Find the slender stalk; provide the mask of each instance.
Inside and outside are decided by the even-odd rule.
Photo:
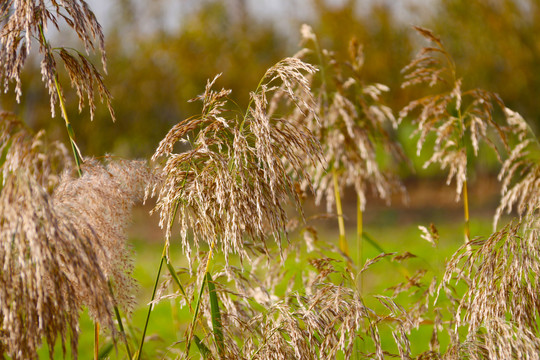
[[[114,305],[115,316],[116,316],[118,323],[119,329],[126,347],[126,349],[129,359],[132,359],[131,353],[125,330],[123,324],[119,310],[117,305]],[[109,288],[112,296],[113,293],[111,283],[109,280]],[[99,330],[99,323],[97,323],[98,328]]]
[[[164,247],[161,259],[156,278],[151,298],[151,303],[148,310],[146,319],[140,343],[139,348],[136,355],[137,355],[136,359],[139,360],[141,356],[145,338],[146,333],[150,317],[152,311],[154,306],[153,302],[156,293],[163,264],[166,257],[166,247]]]
[[[335,167],[332,171],[335,196],[336,209],[338,218],[339,234],[339,247],[342,252],[349,258],[349,251],[347,242],[346,238],[344,220],[340,194],[338,182],[338,176]]]
[[[361,197],[357,196],[357,265],[359,270],[363,263],[363,212],[361,206],[360,198]],[[363,289],[363,273],[358,278],[358,288],[362,293]]]
[[[469,211],[468,190],[468,185],[466,180],[465,179],[463,186],[463,192],[464,214],[465,220],[464,229],[465,241],[466,243],[470,241],[470,234],[469,215]]]
[[[58,81],[58,77],[59,76],[55,75],[54,80],[58,96],[63,118],[65,119],[65,123],[75,160],[79,176],[82,176],[82,172],[81,168],[82,158],[80,151],[75,141],[75,137],[73,129],[69,121],[64,101],[62,95],[61,87]]]
[[[196,305],[195,310],[189,331],[186,343],[186,349],[185,351],[186,357],[189,353],[192,339],[194,335],[195,324],[198,319],[199,310],[203,292],[204,292],[204,288],[207,283],[209,266],[210,266],[210,262],[213,254],[213,250],[215,245],[215,241],[212,241],[205,269],[205,273],[197,301]]]
[[[79,176],[82,176],[81,164],[82,162],[82,157],[77,145],[76,145],[74,132],[68,117],[67,112],[62,93],[61,87],[58,80],[58,75],[55,70],[54,79],[55,87],[59,101],[62,114],[63,119],[64,118],[66,127],[70,141],[71,146],[74,156]],[[48,49],[49,49],[49,45],[44,33],[42,24],[38,25],[43,44]],[[47,51],[47,55],[52,61],[52,56],[50,52],[51,51]]]
[[[99,354],[99,323],[96,323],[94,329],[94,360],[98,360]]]

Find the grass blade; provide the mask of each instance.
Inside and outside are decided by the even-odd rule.
[[[212,323],[214,336],[218,349],[220,357],[223,357],[224,353],[224,342],[223,329],[220,312],[218,299],[214,283],[211,277],[210,273],[206,272],[206,276],[208,287],[210,300],[211,310]]]
[[[381,253],[386,253],[386,251],[382,249],[382,247],[365,232],[362,233],[362,238],[371,245],[378,251]],[[389,261],[390,261],[390,259],[386,259]]]
[[[187,301],[187,296],[183,287],[174,268],[171,263],[167,260],[166,261],[166,265],[168,270],[171,275],[171,276],[179,288],[179,289],[182,294],[186,299]]]
[[[210,359],[212,358],[210,350],[201,342],[200,338],[196,335],[194,335],[194,341],[199,351],[203,357],[203,359]]]
[[[198,315],[200,307],[200,305],[203,293],[207,278],[206,279],[206,275],[203,279],[199,293],[199,296],[196,303],[195,310],[191,323],[188,336],[186,343],[187,344],[186,349],[186,355],[189,354],[190,347],[191,343],[191,341],[194,335],[193,334],[195,327],[195,323],[197,320]]]
[[[149,307],[144,328],[143,331],[139,348],[136,355],[137,355],[137,360],[139,360],[141,356],[145,338],[146,333],[150,317],[152,311],[154,306],[153,302]],[[151,300],[152,301],[154,300],[160,276],[163,263],[166,256],[165,255],[165,248],[164,248],[155,282]]]
[[[114,347],[113,343],[108,343],[107,345],[103,346],[98,355],[98,359],[101,360],[107,359],[109,355]]]

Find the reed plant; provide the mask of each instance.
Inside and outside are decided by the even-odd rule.
[[[363,72],[364,57],[362,45],[355,39],[351,39],[347,56],[344,60],[330,50],[322,48],[318,38],[309,25],[304,24],[301,29],[303,49],[299,52],[298,56],[315,64],[320,70],[310,78],[310,87],[316,102],[317,116],[308,117],[308,126],[323,147],[324,161],[314,165],[306,164],[314,176],[313,181],[316,203],[326,202],[328,213],[335,206],[339,227],[339,245],[342,252],[359,266],[363,261],[361,252],[364,233],[363,228],[363,214],[366,210],[367,196],[370,192],[389,204],[394,194],[400,194],[406,200],[405,189],[392,166],[406,160],[404,155],[392,132],[397,128],[397,122],[391,109],[383,103],[383,95],[390,90],[387,86],[377,83],[369,84],[365,82]],[[357,200],[357,257],[350,254],[346,238],[343,210],[341,199],[346,188],[354,187]],[[292,122],[302,124],[304,120],[300,112],[296,111],[289,115]],[[386,166],[380,163],[383,156]]]
[[[166,301],[189,314],[178,337],[162,350],[162,358],[245,359],[320,359],[351,358],[452,359],[539,358],[538,308],[539,264],[539,142],[521,115],[507,108],[496,94],[480,89],[463,90],[458,71],[442,40],[426,28],[415,29],[429,43],[404,70],[404,87],[419,86],[426,93],[403,108],[397,120],[382,99],[392,89],[363,80],[363,47],[352,38],[346,60],[324,48],[308,24],[301,28],[303,51],[280,61],[263,73],[246,108],[238,108],[229,89],[219,89],[220,75],[208,81],[201,94],[191,101],[201,102],[200,114],[179,121],[163,138],[149,162],[105,156],[97,159],[84,157],[76,144],[73,128],[68,119],[56,63],[62,61],[82,108],[85,96],[93,117],[95,90],[104,98],[112,116],[111,99],[102,76],[86,56],[74,49],[52,47],[46,26],[68,26],[78,35],[87,53],[98,47],[104,67],[105,57],[102,29],[85,1],[72,0],[63,2],[8,1],[1,4],[0,58],[5,86],[14,81],[17,98],[22,95],[20,75],[31,46],[38,45],[43,79],[49,92],[52,115],[59,104],[67,129],[74,159],[63,144],[50,140],[44,131],[35,133],[13,114],[0,112],[0,356],[15,359],[37,359],[40,346],[46,342],[52,359],[58,338],[65,358],[68,350],[77,359],[81,308],[87,308],[92,319],[106,329],[114,345],[105,347],[96,342],[94,356],[114,356],[131,359],[150,358],[147,332],[156,304]],[[404,195],[404,185],[391,166],[407,160],[393,132],[404,121],[416,126],[417,151],[430,151],[426,166],[436,163],[449,172],[447,182],[456,181],[456,197],[464,202],[465,242],[445,264],[441,280],[429,269],[419,268],[399,274],[415,256],[407,251],[389,253],[364,233],[363,217],[370,192],[388,203],[396,193]],[[129,315],[136,307],[137,280],[133,276],[134,255],[126,234],[133,206],[146,199],[154,202],[164,233],[164,244],[144,324],[134,324]],[[481,153],[484,144],[494,149],[500,162],[501,200],[495,212],[493,233],[480,237],[470,236],[468,182],[472,170],[472,159]],[[339,202],[349,186],[356,192],[358,248],[366,238],[378,253],[369,260],[359,254],[354,265],[346,242],[344,209]],[[339,245],[322,238],[317,229],[323,216],[306,217],[302,206],[310,190],[318,203],[325,200],[328,212],[339,219]],[[358,287],[359,279],[369,279],[383,263],[396,281],[388,289]],[[436,245],[445,241],[433,224],[418,236]],[[170,247],[180,246],[188,266],[181,267],[170,257]],[[430,340],[414,338],[418,329],[430,331]],[[507,222],[503,214],[515,209],[518,216]],[[179,244],[175,244],[175,228],[179,229]],[[126,332],[125,321],[128,327],[142,330]],[[105,336],[96,329],[96,340]],[[428,149],[429,136],[435,145]]]

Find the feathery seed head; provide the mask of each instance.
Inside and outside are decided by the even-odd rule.
[[[317,102],[314,107],[318,113],[306,119],[310,121],[308,126],[322,144],[325,163],[330,169],[317,164],[313,166],[306,164],[313,176],[317,202],[325,198],[329,212],[334,203],[333,170],[339,173],[338,181],[341,191],[346,186],[354,186],[361,203],[361,208],[365,209],[367,191],[371,190],[382,199],[389,202],[395,192],[404,194],[404,189],[395,175],[380,166],[377,160],[377,147],[382,146],[393,159],[404,160],[403,155],[397,143],[392,140],[388,127],[396,127],[397,123],[390,108],[382,104],[380,96],[389,89],[381,84],[366,84],[362,81],[361,72],[364,60],[362,46],[353,38],[350,43],[348,62],[340,62],[333,53],[320,48],[317,38],[308,25],[304,25],[301,30],[305,46],[310,51],[303,51],[302,56],[318,55],[321,69],[315,78],[311,77],[311,86]],[[298,118],[298,112],[293,112],[290,116],[291,122],[304,121],[303,117]]]
[[[495,106],[500,107],[504,112],[506,108],[497,94],[478,89],[463,91],[462,86],[462,81],[457,77],[456,68],[451,56],[444,47],[440,39],[429,30],[422,28],[414,27],[431,44],[422,49],[414,60],[403,69],[406,78],[401,87],[406,87],[421,84],[436,88],[437,92],[412,101],[400,111],[398,122],[410,116],[417,127],[412,136],[418,135],[417,146],[417,154],[419,155],[429,134],[435,134],[435,144],[431,156],[424,165],[424,168],[434,163],[438,163],[442,169],[449,169],[447,184],[456,179],[456,201],[459,200],[464,183],[467,179],[467,148],[471,148],[477,157],[481,141],[490,147],[499,155],[496,143],[507,146],[506,136],[501,125],[496,122],[493,116]]]
[[[16,118],[14,114],[6,112],[0,112],[0,160],[4,156],[0,163],[0,175],[2,180],[0,187],[13,172],[21,171],[26,173],[38,181],[38,182],[47,192],[51,193],[53,188],[59,183],[59,174],[66,168],[70,168],[72,163],[72,159],[64,145],[58,141],[48,142],[45,136],[45,132],[41,131],[36,134],[32,134],[21,121]]]
[[[39,47],[39,52],[42,56],[41,65],[42,80],[49,91],[52,115],[55,115],[55,106],[58,102],[57,75],[57,60],[62,60],[80,99],[79,105],[81,109],[86,94],[92,119],[94,114],[94,90],[96,86],[102,100],[106,101],[113,120],[114,116],[111,105],[111,96],[103,83],[101,75],[82,53],[74,50],[52,48],[46,38],[47,27],[51,24],[58,29],[62,21],[76,33],[83,45],[87,54],[94,50],[97,46],[101,54],[101,62],[106,72],[104,37],[101,26],[85,0],[70,0],[46,2],[42,0],[6,0],[0,7],[0,17],[2,21],[0,28],[0,62],[4,65],[0,76],[3,81],[4,91],[8,92],[9,82],[15,82],[15,91],[18,102],[22,93],[20,74],[30,52],[33,40],[37,40]]]
[[[467,285],[467,290],[458,303],[456,315],[457,327],[468,326],[468,339],[481,344],[490,358],[527,358],[531,354],[535,354],[536,358],[540,350],[540,344],[537,340],[539,331],[537,320],[539,315],[540,303],[538,293],[540,267],[537,260],[540,256],[539,225],[537,215],[532,215],[509,224],[486,239],[478,238],[461,247],[454,255],[447,265],[441,288],[449,289],[453,277]]]
[[[113,287],[115,302],[130,313],[134,306],[134,292],[137,287],[136,279],[132,278],[133,266],[133,251],[127,242],[126,231],[130,220],[132,204],[142,201],[146,187],[151,186],[155,178],[145,161],[130,161],[107,158],[106,164],[102,164],[93,159],[86,159],[84,164],[82,177],[73,178],[66,174],[62,178],[60,183],[53,193],[52,200],[55,207],[62,209],[71,219],[82,219],[76,226],[79,232],[94,239],[93,246],[98,257],[99,265],[107,279],[111,281]],[[84,294],[85,303],[90,301],[94,294]]]
[[[305,114],[313,113],[313,101],[307,96],[298,97],[298,92],[309,94],[309,85],[304,74],[314,72],[315,68],[297,59],[289,58],[279,62],[267,71],[257,89],[251,95],[250,105],[243,116],[226,111],[227,100],[230,90],[214,91],[212,87],[218,77],[208,82],[204,93],[195,99],[202,101],[202,115],[187,119],[174,126],[161,142],[153,157],[153,161],[164,157],[165,162],[161,175],[163,181],[158,190],[158,202],[155,210],[160,211],[161,226],[167,229],[167,245],[171,235],[171,227],[177,215],[181,231],[182,245],[190,260],[191,246],[188,240],[188,229],[192,231],[194,245],[198,248],[200,243],[217,244],[225,254],[226,259],[231,252],[246,256],[248,247],[244,242],[245,237],[251,238],[255,246],[263,245],[269,233],[279,240],[282,232],[286,231],[287,218],[283,205],[291,198],[299,207],[300,199],[294,188],[292,173],[301,178],[309,179],[303,167],[305,159],[314,163],[318,160],[320,152],[316,141],[306,129],[300,126],[294,126],[285,120],[273,117],[268,111],[268,95],[282,89],[293,103]],[[181,140],[189,144],[191,148],[180,154],[173,153],[173,145]]]
[[[57,208],[47,193],[29,174],[22,171],[13,171],[5,180],[5,184],[0,193],[0,304],[0,322],[2,326],[0,333],[0,348],[14,359],[37,359],[37,352],[43,337],[49,345],[51,359],[56,339],[60,335],[64,355],[66,342],[69,336],[72,352],[76,359],[78,336],[78,320],[81,301],[79,294],[83,293],[92,294],[87,300],[86,305],[93,310],[102,324],[113,327],[111,315],[112,303],[106,279],[102,272],[92,243],[95,239],[94,235],[79,231],[85,220],[71,217],[64,209]]]

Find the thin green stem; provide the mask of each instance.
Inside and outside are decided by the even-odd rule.
[[[99,356],[99,323],[96,323],[94,329],[94,360],[98,360]]]
[[[132,359],[131,352],[122,320],[119,310],[117,305],[114,305],[114,309],[116,318],[117,318],[118,324],[126,349],[129,359]],[[111,282],[109,280],[109,289],[112,296],[113,292]],[[96,324],[99,330],[99,323],[96,323]]]
[[[76,145],[74,132],[71,125],[68,117],[66,108],[62,93],[62,90],[58,80],[58,75],[56,71],[55,71],[53,79],[54,79],[55,88],[57,93],[63,118],[64,118],[66,127],[70,141],[71,146],[74,156],[79,176],[82,176],[81,164],[82,162],[82,157],[79,150],[77,145]],[[45,48],[49,49],[49,45],[44,33],[42,24],[38,25],[43,44]],[[53,60],[50,51],[47,51],[47,55],[51,61]]]
[[[76,145],[74,132],[72,127],[69,121],[60,85],[58,81],[58,77],[59,76],[55,75],[54,80],[58,96],[63,118],[65,119],[65,123],[68,134],[70,141],[71,146],[74,156],[79,176],[82,176],[81,164],[83,161],[78,146]]]
[[[153,302],[156,293],[163,264],[166,257],[166,248],[164,248],[160,263],[157,274],[151,298],[151,303],[150,303],[145,323],[138,351],[137,352],[137,360],[139,360],[141,356],[145,338],[146,333],[150,317],[154,306]]]
[[[337,170],[336,172],[335,167],[332,171],[334,188],[335,196],[336,210],[338,219],[339,233],[339,247],[342,252],[349,258],[349,251],[347,242],[346,237],[344,221],[340,193],[339,188]]]
[[[360,196],[357,196],[357,265],[359,270],[363,263],[363,213],[361,205]],[[363,273],[358,276],[358,288],[362,293],[363,289]]]
[[[465,180],[463,184],[463,194],[464,212],[465,222],[464,227],[465,241],[466,243],[470,241],[470,235],[469,214],[469,206],[468,191],[468,187],[467,180]]]

